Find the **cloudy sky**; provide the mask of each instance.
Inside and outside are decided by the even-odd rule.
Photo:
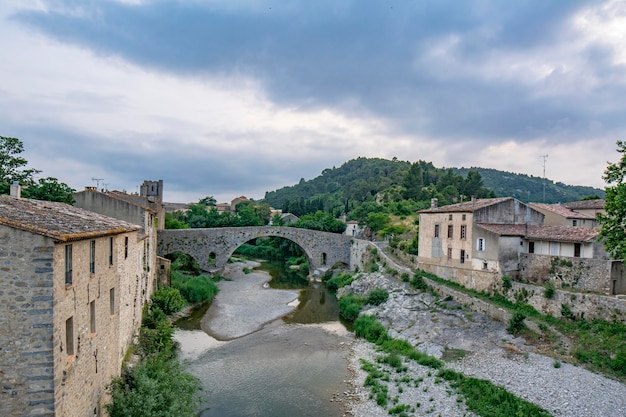
[[[500,0],[76,0],[2,0],[0,8],[0,135],[21,138],[29,164],[77,189],[96,184],[91,178],[102,178],[100,185],[134,192],[144,179],[164,179],[166,201],[191,202],[209,194],[224,202],[242,194],[260,200],[265,192],[318,176],[321,171],[360,156],[432,161],[436,166],[477,166],[542,176],[544,157],[546,177],[569,184],[603,187],[602,175],[608,161],[617,161],[616,140],[626,140],[626,1]]]

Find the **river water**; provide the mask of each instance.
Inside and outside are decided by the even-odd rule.
[[[351,334],[338,321],[337,299],[318,283],[309,283],[284,272],[272,271],[273,275],[290,275],[274,278],[269,286],[270,274],[256,270],[248,274],[244,273],[242,264],[232,264],[225,273],[229,280],[219,282],[220,292],[201,320],[202,330],[177,329],[175,337],[181,346],[181,358],[188,363],[190,371],[202,381],[203,388],[199,415],[203,417],[280,416],[342,417],[344,411],[340,403],[332,400],[336,394],[346,391],[348,343],[352,340]]]

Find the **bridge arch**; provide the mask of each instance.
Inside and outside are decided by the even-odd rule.
[[[293,241],[302,249],[309,262],[310,272],[323,271],[338,263],[350,265],[351,239],[348,235],[282,226],[260,226],[258,227],[238,227],[195,229],[167,229],[158,231],[158,255],[163,256],[177,252],[187,253],[195,259],[203,271],[210,271],[221,270],[226,264],[233,252],[242,244],[261,237],[280,237]]]

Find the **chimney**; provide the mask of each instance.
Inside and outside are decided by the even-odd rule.
[[[97,187],[91,186],[85,186],[85,191],[89,191],[93,192],[97,191]]]
[[[431,209],[437,209],[438,205],[438,199],[436,198],[432,198],[431,201]]]
[[[16,179],[10,186],[10,196],[12,197],[19,198],[17,199],[21,198],[21,187],[18,181]]]
[[[477,196],[473,195],[471,197],[471,202],[474,203],[476,202],[476,197]]]

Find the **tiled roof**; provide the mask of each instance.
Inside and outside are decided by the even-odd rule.
[[[596,199],[594,200],[587,200],[565,203],[562,205],[572,210],[591,209],[603,209],[605,201],[602,199]]]
[[[432,209],[421,210],[420,213],[437,213],[460,212],[473,212],[477,210],[509,200],[513,200],[513,197],[503,197],[499,198],[477,199],[474,201],[468,201],[461,203],[454,204],[446,206],[443,206]]]
[[[579,219],[593,220],[596,218],[584,214],[578,213],[560,204],[531,203],[528,203],[528,205],[537,210],[543,210],[548,211],[566,218]]]
[[[525,239],[567,242],[592,242],[598,237],[599,233],[597,229],[591,228],[574,227],[566,226],[537,226],[521,224],[477,224],[478,227],[493,233],[503,236],[519,236],[527,238]]]
[[[11,197],[7,196],[0,196],[0,224],[14,228],[31,232],[35,234],[43,235],[59,241],[65,241],[83,239],[105,235],[115,234],[139,230],[140,226],[62,203]]]

